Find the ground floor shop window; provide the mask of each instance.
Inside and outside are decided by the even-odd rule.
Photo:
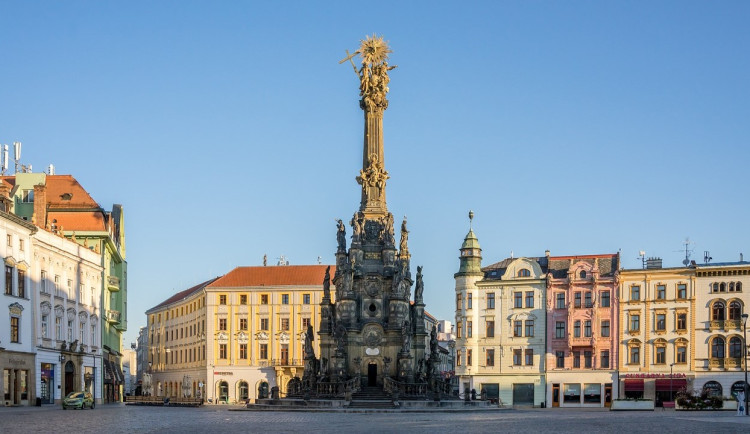
[[[482,383],[481,386],[481,391],[485,393],[488,400],[495,401],[499,398],[499,384],[495,383]]]
[[[624,384],[625,398],[639,399],[644,397],[644,381],[641,379],[634,379],[632,380],[625,380]]]
[[[577,404],[581,402],[581,384],[564,384],[564,403],[575,403]]]
[[[584,384],[584,403],[593,404],[597,404],[601,403],[601,384]]]
[[[716,381],[709,381],[703,385],[703,390],[707,392],[709,396],[723,397],[723,389],[720,383]]]

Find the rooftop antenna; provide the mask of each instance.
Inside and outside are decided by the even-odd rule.
[[[712,258],[709,251],[704,251],[704,263],[708,264],[712,259]]]
[[[48,174],[51,175],[55,175],[55,168],[53,164],[50,164],[48,167]]]
[[[21,153],[22,143],[20,142],[13,142],[14,147],[15,167],[15,173],[18,173],[19,169],[19,162],[21,157]]]
[[[8,168],[9,163],[8,144],[3,144],[2,147],[0,154],[0,167],[2,175],[5,175]]]
[[[319,265],[322,264],[322,257],[320,256],[317,257],[317,262]]]
[[[639,259],[641,260],[642,264],[642,269],[645,269],[646,267],[646,253],[644,250],[640,250],[639,253]]]
[[[694,242],[690,241],[689,237],[686,237],[683,243],[685,247],[684,249],[685,257],[685,258],[682,263],[687,267],[690,263],[690,257],[693,251],[692,249],[689,249],[689,245],[694,244]]]

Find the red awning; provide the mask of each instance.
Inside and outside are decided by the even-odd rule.
[[[624,381],[624,390],[627,391],[644,391],[644,381],[641,379],[627,379],[625,380]]]
[[[655,391],[670,391],[670,379],[655,379]],[[676,391],[687,387],[687,380],[683,378],[676,378],[671,380],[671,390]]]

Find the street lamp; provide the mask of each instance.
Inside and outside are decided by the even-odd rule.
[[[673,369],[674,363],[671,363],[670,366],[670,401],[674,401],[673,394]]]
[[[747,333],[747,327],[748,313],[743,313],[741,316],[743,320],[743,358],[745,362],[744,377],[744,397],[745,415],[748,415],[748,395],[750,391],[748,387],[748,356]]]

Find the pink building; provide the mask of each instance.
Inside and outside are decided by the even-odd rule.
[[[547,342],[546,355],[547,377],[547,405],[554,407],[609,407],[613,396],[617,396],[618,316],[617,282],[619,271],[619,254],[567,256],[549,257],[549,263],[546,299],[547,303]]]

